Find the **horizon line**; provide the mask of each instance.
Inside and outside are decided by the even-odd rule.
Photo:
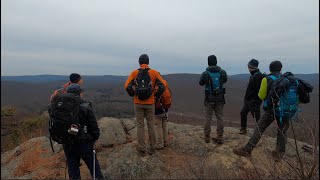
[[[53,74],[38,74],[34,75],[1,75],[1,77],[16,77],[23,76],[21,77],[26,76],[69,76],[69,75]],[[97,75],[96,75],[85,74],[80,76],[128,76],[130,75],[115,75],[111,74]],[[202,73],[171,73],[167,74],[160,74],[163,75],[173,75],[184,74],[195,75],[199,75]],[[310,73],[293,73],[296,74],[306,75],[315,74],[319,74],[319,72],[312,72]],[[227,76],[239,75],[250,74],[249,71],[248,73],[244,73],[230,74]]]

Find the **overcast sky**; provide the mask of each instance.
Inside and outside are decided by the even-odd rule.
[[[151,68],[159,70],[162,74],[179,73],[201,73],[207,66],[207,56],[214,53],[218,59],[218,64],[230,74],[247,73],[247,63],[251,58],[259,59],[262,72],[268,72],[268,65],[273,60],[283,61],[284,71],[291,71],[295,73],[319,73],[319,0],[160,0],[155,1],[147,0],[117,0],[113,1],[81,0],[1,0],[1,75],[27,75],[50,74],[67,75],[73,72],[88,75],[128,75],[133,69],[138,67],[138,58],[143,52],[149,55]]]

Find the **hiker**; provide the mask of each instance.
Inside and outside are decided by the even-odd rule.
[[[92,176],[99,179],[103,179],[99,163],[95,155],[95,141],[97,141],[100,135],[100,131],[92,108],[91,102],[88,102],[82,99],[83,91],[79,85],[80,84],[72,83],[66,89],[66,93],[57,95],[54,100],[49,109],[49,113],[51,118],[49,127],[50,137],[50,141],[53,140],[63,145],[63,149],[67,160],[68,171],[70,179],[81,179],[80,170],[80,158],[82,158],[90,171]]]
[[[289,127],[290,120],[292,120],[293,116],[297,113],[299,101],[305,103],[301,98],[305,97],[309,97],[308,102],[310,101],[310,97],[308,93],[312,91],[312,88],[307,90],[303,90],[305,87],[304,82],[294,77],[292,73],[286,73],[282,75],[281,71],[282,69],[282,63],[279,61],[272,61],[269,67],[270,74],[262,80],[260,89],[258,95],[261,100],[264,100],[263,106],[264,112],[261,118],[258,122],[258,126],[256,127],[252,136],[247,144],[243,147],[234,149],[233,152],[238,155],[243,156],[250,157],[252,151],[259,141],[262,135],[268,126],[275,120],[277,124],[277,135],[276,150],[272,151],[271,154],[272,158],[277,162],[281,161],[283,159],[286,149],[286,141],[287,131]]]
[[[157,137],[157,141],[156,150],[161,150],[167,147],[168,137],[168,129],[167,125],[168,119],[168,109],[170,108],[172,101],[172,95],[168,85],[167,81],[163,80],[164,86],[165,86],[165,90],[161,96],[160,99],[156,99],[155,108],[155,125]]]
[[[210,142],[211,128],[211,124],[213,112],[214,112],[217,120],[217,136],[214,138],[212,138],[214,142],[219,144],[223,143],[223,139],[224,127],[222,116],[223,116],[223,108],[225,103],[225,99],[224,95],[225,93],[225,89],[223,86],[227,81],[227,73],[217,65],[217,59],[215,55],[209,55],[208,58],[208,66],[201,76],[199,83],[201,86],[205,86],[205,98],[204,102],[205,108],[205,116],[206,120],[204,126],[205,142],[208,143]]]
[[[50,98],[50,102],[52,102],[57,95],[61,93],[66,93],[66,90],[69,85],[73,83],[78,83],[76,84],[82,85],[84,82],[80,74],[76,73],[71,73],[69,77],[70,81],[68,83],[64,84],[64,86],[63,87],[56,90],[54,92],[51,96]]]
[[[240,114],[241,116],[241,127],[239,135],[240,134],[246,134],[247,132],[247,116],[250,111],[252,115],[256,122],[257,123],[260,118],[260,107],[262,103],[262,102],[258,96],[258,93],[260,88],[261,82],[265,75],[261,73],[258,67],[259,63],[259,61],[255,59],[253,59],[249,61],[248,65],[248,69],[251,75],[249,81],[246,91],[244,99],[244,103]]]
[[[164,81],[160,75],[158,71],[149,68],[149,58],[147,54],[142,54],[139,59],[140,68],[132,72],[125,83],[124,87],[129,95],[129,96],[134,97],[134,107],[135,115],[137,123],[137,129],[138,143],[137,150],[141,156],[145,156],[147,152],[145,145],[144,120],[145,117],[146,119],[148,130],[150,145],[148,152],[151,155],[155,153],[156,143],[156,135],[154,123],[155,105],[156,99],[159,99],[165,90]],[[158,88],[157,92],[154,92],[156,84]]]

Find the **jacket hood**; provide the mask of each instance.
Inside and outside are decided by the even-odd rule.
[[[146,64],[142,64],[141,63],[140,68],[145,69],[143,68],[148,68],[150,67]]]
[[[218,72],[222,69],[218,66],[210,66],[206,68],[207,71],[214,72]]]

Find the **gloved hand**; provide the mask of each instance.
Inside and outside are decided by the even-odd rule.
[[[93,146],[94,151],[96,148],[96,141],[94,141]]]

